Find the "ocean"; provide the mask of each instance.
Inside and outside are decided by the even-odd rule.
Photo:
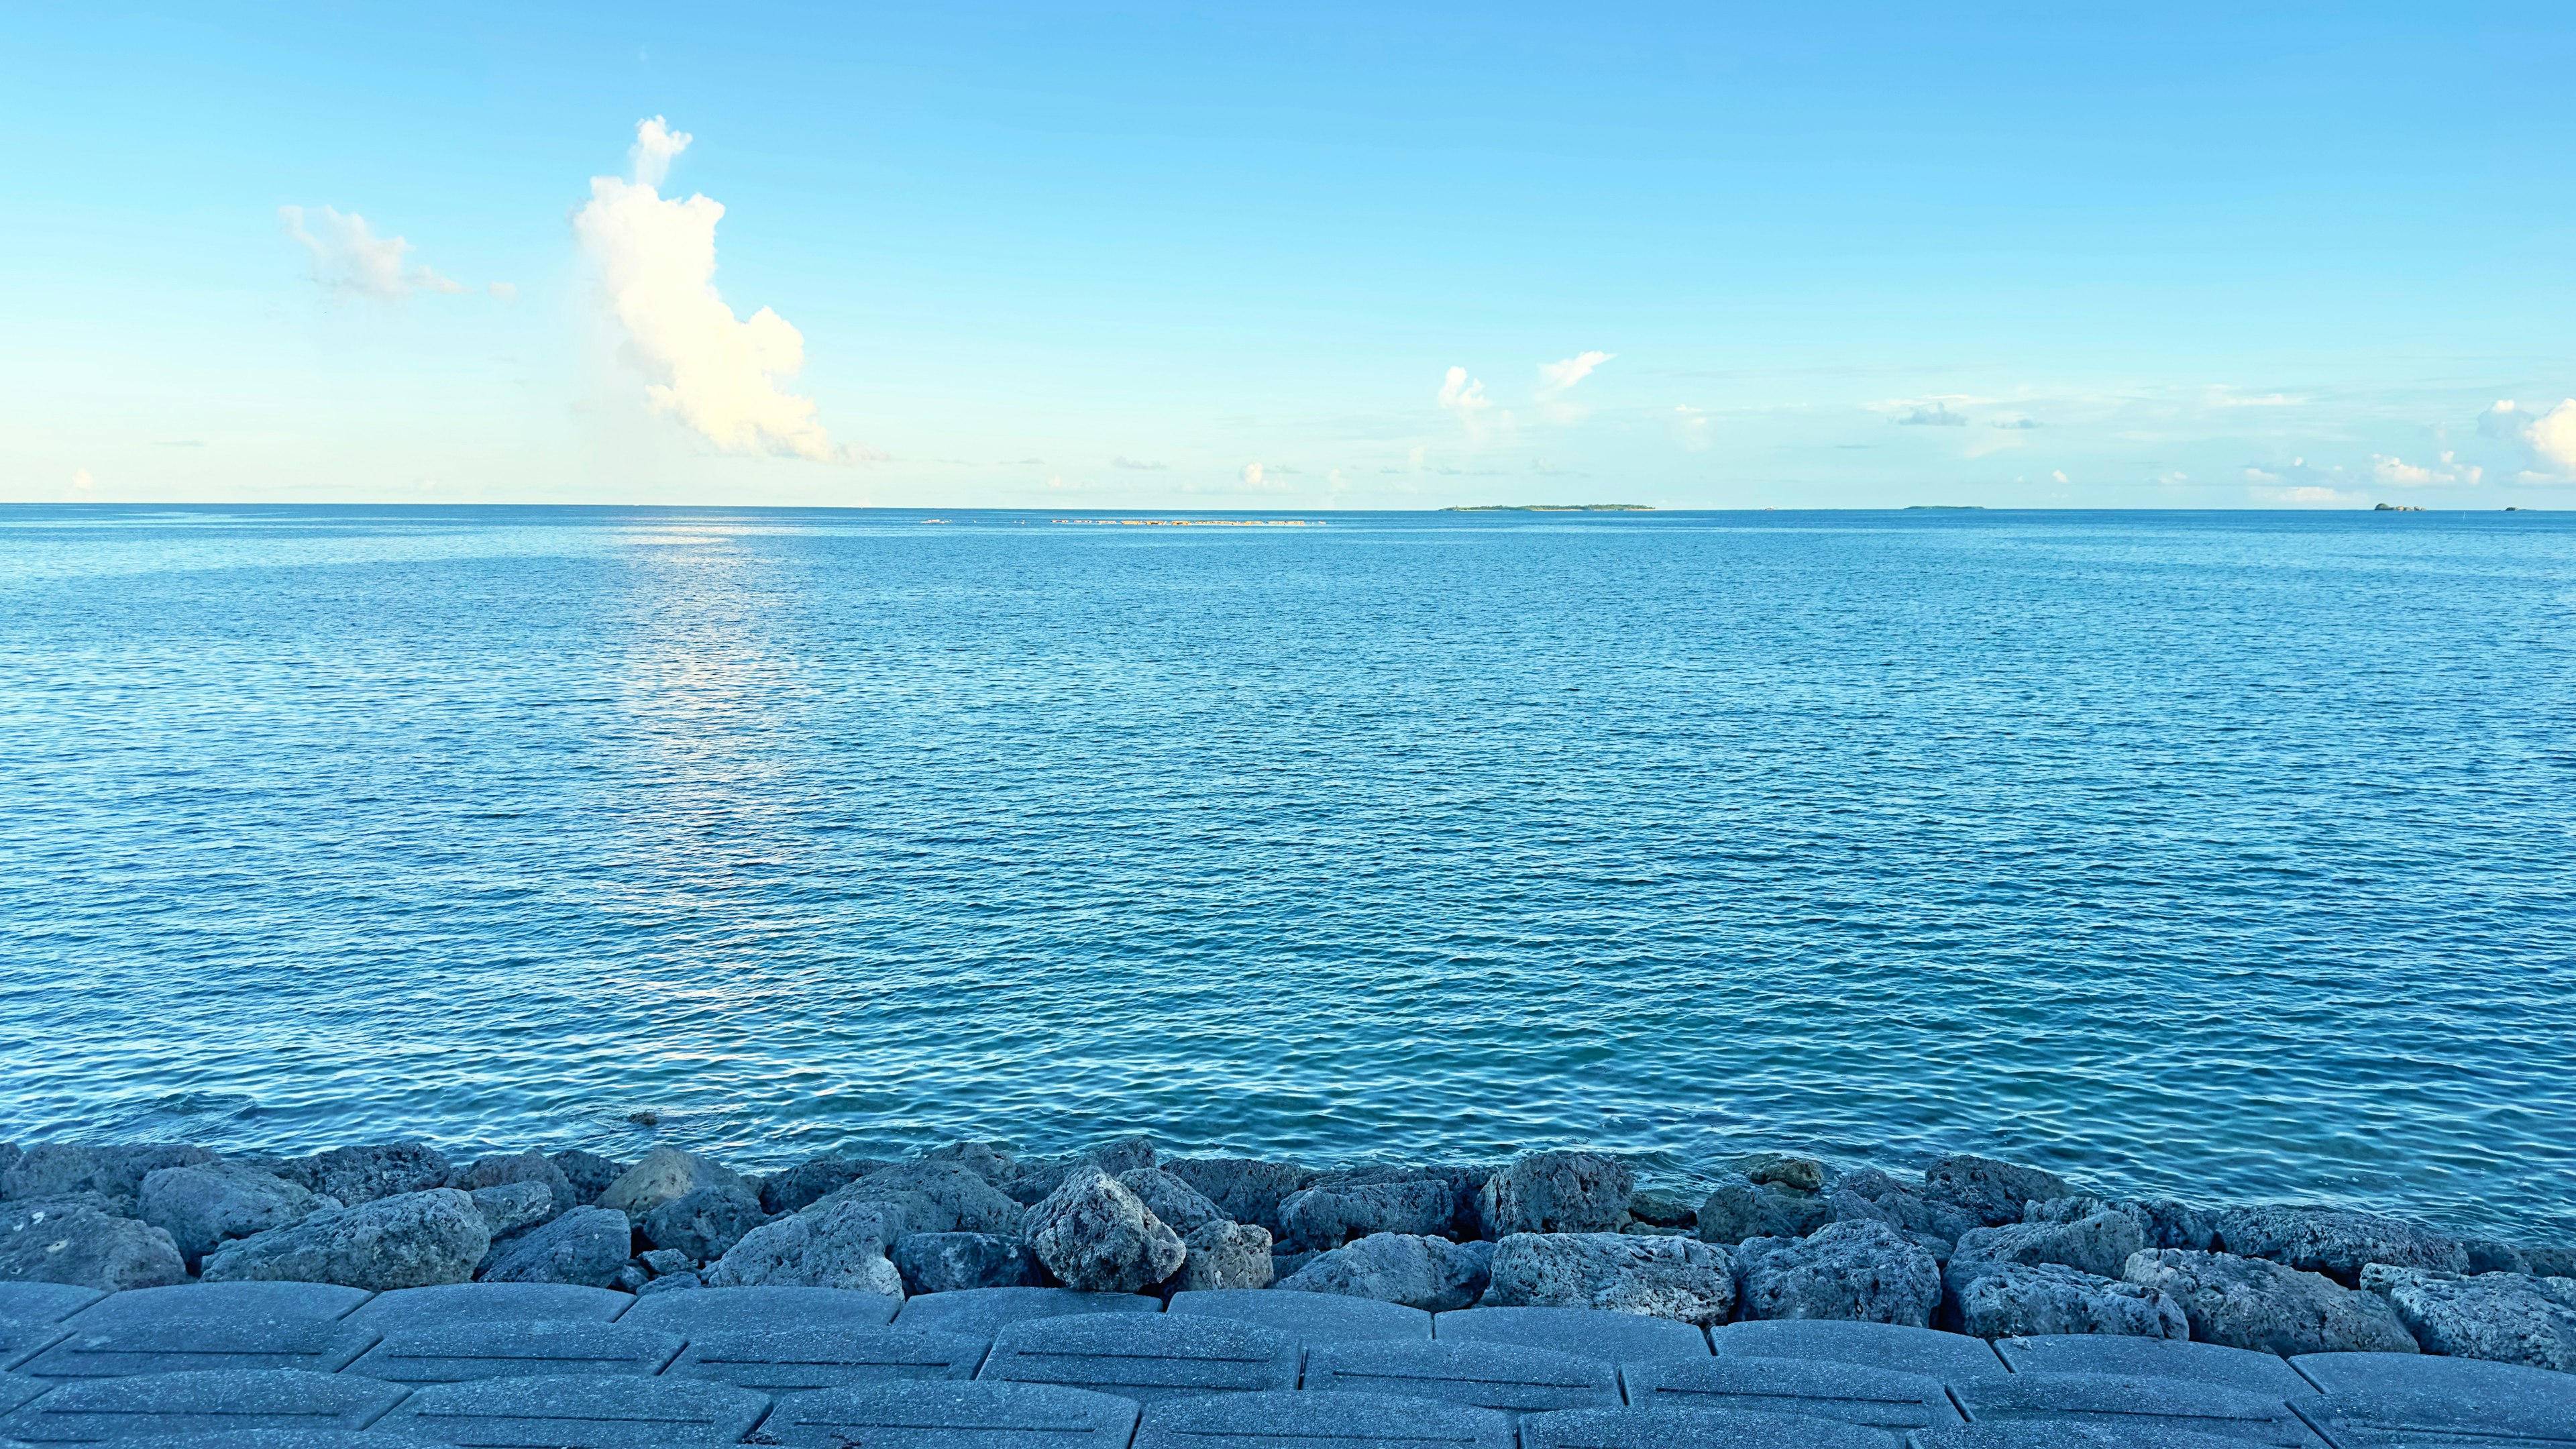
[[[1951,1150],[2013,1157],[2110,1191],[2352,1204],[2514,1237],[2576,1228],[2576,514],[1981,512],[1272,515],[1306,527],[1136,527],[1013,513],[748,509],[15,506],[0,521],[0,1138],[176,1139],[269,1150],[416,1136],[453,1149],[684,1144],[751,1166],[985,1136],[1041,1152],[1143,1130],[1170,1149],[1344,1160],[1491,1160],[1523,1147],[1586,1143],[1643,1156],[1645,1180],[1698,1181],[1731,1154],[1777,1147],[1899,1168]]]

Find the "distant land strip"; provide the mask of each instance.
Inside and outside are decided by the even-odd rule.
[[[1450,506],[1439,511],[1464,512],[1509,511],[1545,512],[1625,511],[1654,511],[1653,506],[1627,503],[1590,503],[1586,504],[1485,505]]]
[[[1218,519],[1113,519],[1059,518],[1049,520],[1051,524],[1109,526],[1181,526],[1292,527],[1325,526],[1325,520],[1291,519],[1256,520]]]

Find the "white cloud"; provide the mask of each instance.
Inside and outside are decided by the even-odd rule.
[[[314,279],[338,301],[363,298],[393,305],[420,291],[454,294],[472,290],[424,265],[406,267],[405,254],[414,248],[403,236],[377,237],[362,215],[340,213],[327,205],[314,214],[297,205],[280,206],[278,214],[290,237],[309,251]]]
[[[1965,427],[1969,420],[1965,415],[1949,412],[1945,401],[1937,401],[1928,407],[1918,405],[1905,415],[1895,420],[1901,426],[1946,426]]]
[[[2439,455],[2439,466],[2427,467],[2407,464],[2397,457],[2374,455],[2372,475],[2377,482],[2387,486],[2408,487],[2479,483],[2484,471],[2477,466],[2458,463],[2453,452],[2445,451]]]
[[[2069,482],[2067,474],[2061,470],[2056,470],[2051,473],[2053,480],[2060,484],[2065,484]]]
[[[674,414],[717,446],[731,452],[788,454],[826,461],[854,456],[836,447],[815,417],[816,403],[782,388],[804,364],[802,335],[767,306],[740,320],[713,285],[716,226],[725,208],[701,194],[682,200],[659,197],[654,186],[691,137],[670,131],[659,117],[638,123],[634,182],[603,176],[591,179],[592,199],[574,217],[575,234],[599,273],[605,301],[625,333],[628,354],[647,376],[646,397],[656,412]]]
[[[2359,496],[2321,485],[2298,485],[2282,487],[2255,487],[2249,490],[2256,500],[2296,506],[2311,507],[2356,505],[2363,501]]]
[[[1264,475],[1263,465],[1258,460],[1244,465],[1241,471],[1241,479],[1245,487],[1255,489],[1262,487]]]
[[[94,479],[86,467],[76,469],[71,485],[73,489],[81,491],[88,491],[94,488]]]
[[[1439,405],[1456,416],[1472,431],[1478,428],[1481,416],[1490,406],[1480,380],[1471,379],[1463,366],[1454,366],[1448,369],[1438,395]]]
[[[2484,435],[2508,437],[2525,445],[2541,473],[2563,478],[2576,476],[2576,398],[2569,398],[2540,414],[2520,407],[2512,400],[2501,400],[2480,417],[2479,428]]]
[[[1557,362],[1541,364],[1538,369],[1540,375],[1539,394],[1542,398],[1564,393],[1585,379],[1602,364],[1614,358],[1615,354],[1597,350],[1584,352]]]

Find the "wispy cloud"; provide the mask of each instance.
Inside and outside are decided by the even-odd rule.
[[[2043,426],[2039,421],[2025,417],[2006,420],[1997,420],[1988,425],[1995,429],[2016,431],[2037,429]]]
[[[1110,466],[1117,469],[1137,471],[1165,471],[1169,466],[1160,461],[1133,459],[1120,454],[1112,459]]]
[[[835,446],[818,420],[814,400],[785,390],[804,362],[802,335],[767,306],[740,320],[714,286],[715,230],[726,209],[705,195],[665,200],[655,189],[692,138],[656,117],[638,123],[631,181],[605,176],[591,178],[592,199],[573,217],[576,236],[599,272],[605,302],[626,335],[627,353],[647,377],[646,398],[655,411],[675,415],[718,447],[730,452],[788,454],[826,462],[862,456]]]
[[[1559,395],[1573,388],[1615,355],[1607,351],[1587,351],[1559,361],[1539,365],[1538,395],[1543,398]]]
[[[414,248],[403,236],[378,236],[364,217],[325,206],[311,213],[301,206],[280,206],[278,215],[289,237],[309,252],[313,279],[339,303],[359,298],[394,305],[419,292],[458,294],[475,290],[424,265],[408,265],[404,257]],[[517,292],[506,284],[494,284],[493,294],[513,299]]]
[[[1948,411],[1946,403],[1937,402],[1928,407],[1918,405],[1894,421],[1903,426],[1933,426],[1964,427],[1970,422],[1966,416]]]

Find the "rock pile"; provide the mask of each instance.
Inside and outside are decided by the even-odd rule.
[[[2287,1355],[2350,1350],[2457,1355],[2576,1372],[2576,1248],[2463,1239],[2384,1217],[2322,1207],[2218,1207],[2090,1196],[2053,1173],[1978,1157],[1944,1157],[1915,1177],[1776,1154],[1739,1160],[1705,1196],[1637,1184],[1630,1164],[1594,1151],[1535,1151],[1498,1165],[1322,1169],[1240,1158],[1166,1158],[1140,1137],[1066,1158],[1023,1159],[985,1143],[957,1143],[904,1162],[826,1155],[757,1178],[672,1146],[624,1164],[582,1151],[493,1155],[458,1164],[419,1142],[346,1147],[299,1158],[228,1155],[182,1144],[0,1146],[0,1278],[114,1290],[191,1281],[292,1280],[382,1290],[476,1281],[565,1284],[657,1295],[708,1286],[796,1286],[900,1297],[977,1288],[1062,1286],[1111,1294],[1259,1288],[1366,1298],[1435,1312],[1476,1306],[1597,1308],[1700,1325],[1767,1319],[1834,1319],[1934,1328],[1991,1339],[2067,1333],[2186,1340]]]

